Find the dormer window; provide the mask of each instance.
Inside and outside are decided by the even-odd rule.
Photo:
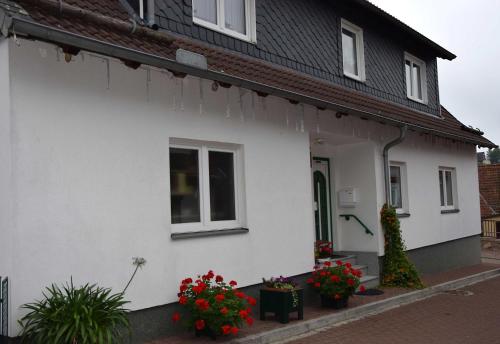
[[[343,19],[341,20],[342,43],[343,65],[343,71],[345,76],[361,81],[365,80],[364,50],[363,35],[363,30],[357,26]]]
[[[427,91],[426,70],[426,66],[425,62],[419,59],[412,55],[405,53],[405,72],[406,80],[407,96],[408,98],[418,102],[425,103],[427,100]]]
[[[199,25],[225,34],[236,38],[252,42],[256,42],[255,4],[255,0],[192,0],[193,18],[193,22]]]

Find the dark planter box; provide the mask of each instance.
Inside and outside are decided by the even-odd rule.
[[[332,297],[324,296],[326,295],[321,295],[321,303],[322,307],[324,307],[336,309],[342,309],[347,307],[348,305],[348,297],[342,298],[338,300]]]
[[[293,306],[293,296],[292,291],[272,288],[264,288],[260,290],[260,319],[265,320],[266,312],[274,313],[275,317],[282,323],[289,323],[289,314],[293,312],[297,312],[299,321],[303,319],[303,289],[296,289],[298,300],[296,307]]]
[[[195,336],[198,337],[205,336],[211,338],[212,340],[216,340],[217,338],[217,334],[211,329],[207,327],[202,330],[195,329]]]

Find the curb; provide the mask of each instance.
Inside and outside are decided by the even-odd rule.
[[[289,340],[292,337],[306,334],[309,332],[316,332],[326,327],[330,327],[341,323],[376,314],[430,297],[444,291],[458,289],[500,276],[500,268],[498,268],[476,274],[423,289],[407,293],[383,300],[378,301],[336,313],[331,314],[317,318],[299,322],[294,324],[264,332],[233,340],[229,343],[236,344],[268,344],[276,342]]]

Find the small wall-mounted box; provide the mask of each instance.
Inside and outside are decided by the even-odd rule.
[[[358,194],[357,189],[352,187],[347,187],[349,188],[344,188],[339,191],[338,192],[338,196],[339,206],[341,207],[350,208],[355,207],[358,202]]]

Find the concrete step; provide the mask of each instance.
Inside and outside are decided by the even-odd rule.
[[[368,275],[368,267],[365,265],[353,265],[352,268],[359,270],[361,270],[362,274],[362,276],[364,276]]]
[[[379,276],[371,275],[364,275],[360,280],[362,285],[364,285],[366,289],[379,287],[380,283]]]

